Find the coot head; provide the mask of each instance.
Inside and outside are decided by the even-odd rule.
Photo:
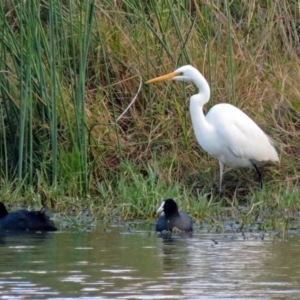
[[[172,199],[166,199],[162,201],[161,205],[157,210],[157,214],[163,212],[164,212],[166,216],[177,215],[179,215],[177,203]]]
[[[8,214],[8,212],[5,206],[1,201],[0,204],[0,219],[4,217]]]
[[[193,224],[192,219],[189,215],[184,212],[178,211],[178,207],[176,202],[172,199],[167,199],[162,202],[161,206],[157,209],[157,213],[164,212],[164,215],[161,215],[158,219],[156,225],[156,231],[160,232],[165,231],[172,231],[174,227],[175,228],[185,232],[192,232],[193,230]]]

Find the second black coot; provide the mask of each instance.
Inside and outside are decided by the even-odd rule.
[[[0,230],[21,230],[21,231],[25,230],[34,231],[56,231],[57,229],[52,221],[46,213],[45,207],[38,211],[19,210],[9,213],[8,212],[4,204],[0,201]]]
[[[175,228],[185,232],[192,232],[193,230],[193,222],[191,216],[184,212],[178,211],[178,207],[176,202],[172,199],[167,199],[162,202],[161,206],[157,209],[157,213],[164,212],[164,215],[161,215],[158,219],[156,225],[156,230],[157,232],[168,231],[172,231],[174,227]]]

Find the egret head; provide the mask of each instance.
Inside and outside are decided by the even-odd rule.
[[[153,83],[168,80],[172,80],[190,82],[194,80],[196,72],[198,75],[199,73],[199,71],[192,66],[190,65],[185,65],[175,70],[175,71],[165,75],[157,77],[147,81],[146,83]]]

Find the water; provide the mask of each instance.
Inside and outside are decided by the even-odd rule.
[[[178,237],[170,239],[159,238],[153,231],[145,230],[128,231],[128,227],[111,225],[104,227],[99,225],[96,229],[87,232],[76,229],[66,229],[53,233],[46,234],[36,233],[32,234],[14,235],[0,234],[0,299],[300,299],[300,238],[297,234],[287,236],[283,239],[266,236],[264,240],[248,235],[247,240],[243,240],[242,235],[238,234],[233,239],[231,234],[227,237],[223,234],[194,233],[192,237]],[[217,244],[210,239],[217,240]]]

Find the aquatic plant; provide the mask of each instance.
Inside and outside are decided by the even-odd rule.
[[[281,160],[280,164],[266,172],[265,190],[257,194],[254,172],[243,169],[224,174],[222,205],[229,204],[233,215],[238,203],[246,204],[251,212],[258,211],[267,205],[274,208],[274,197],[282,197],[278,205],[285,205],[294,212],[300,209],[296,202],[289,206],[290,200],[299,194],[299,137],[300,133],[299,98],[299,3],[291,0],[274,1],[201,1],[135,1],[88,0],[84,1],[5,0],[0,6],[0,67],[0,146],[1,194],[3,200],[42,202],[61,211],[71,207],[79,210],[87,207],[100,216],[117,214],[124,217],[149,217],[163,198],[173,197],[182,202],[181,207],[196,217],[219,215],[219,198],[214,192],[218,174],[217,162],[199,148],[192,129],[187,103],[181,99],[183,95],[189,96],[194,90],[181,84],[158,85],[154,88],[145,85],[133,105],[121,119],[117,120],[136,94],[140,83],[139,71],[144,81],[188,63],[198,68],[208,80],[212,90],[210,106],[222,102],[232,103],[248,114],[266,132],[276,141]]]

